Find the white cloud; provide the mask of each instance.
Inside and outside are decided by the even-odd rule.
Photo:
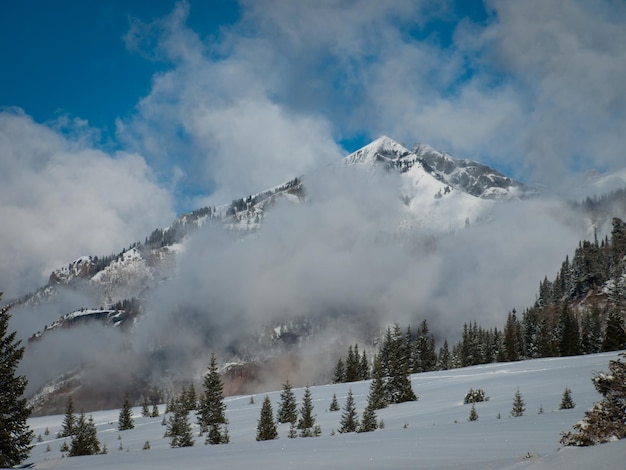
[[[143,158],[139,155],[121,152],[111,155],[88,146],[77,140],[70,140],[48,127],[34,122],[29,116],[15,110],[0,113],[0,215],[2,222],[2,245],[0,249],[0,287],[6,292],[5,300],[12,295],[23,294],[44,284],[51,270],[85,254],[104,255],[118,251],[135,241],[143,239],[152,229],[170,222],[173,217],[171,196],[158,185]]]

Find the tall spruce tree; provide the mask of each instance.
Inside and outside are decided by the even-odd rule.
[[[358,422],[358,415],[357,413],[352,390],[350,389],[347,396],[346,402],[344,406],[340,422],[340,427],[338,431],[341,433],[355,432],[357,430]]]
[[[225,414],[225,405],[223,399],[223,384],[218,370],[216,358],[212,353],[209,369],[203,380],[203,392],[197,412],[197,419],[202,433],[207,432],[206,443],[215,444],[221,444],[229,442],[228,430],[224,427],[228,423]]]
[[[0,467],[12,467],[18,465],[27,458],[32,447],[30,443],[33,435],[28,425],[27,420],[31,412],[23,395],[28,381],[25,377],[15,375],[18,365],[23,356],[25,348],[20,346],[21,342],[15,340],[16,332],[8,333],[8,329],[10,317],[9,306],[0,308]]]
[[[266,395],[263,402],[257,427],[257,431],[256,440],[259,441],[272,440],[278,437],[277,427],[273,417],[273,412],[271,402],[269,396]]]
[[[67,437],[72,436],[75,432],[77,418],[74,413],[75,412],[72,398],[73,397],[69,396],[67,401],[65,410],[64,414],[64,418],[61,429],[56,437]]]
[[[308,386],[305,388],[302,405],[300,411],[300,418],[298,421],[297,427],[300,431],[300,437],[313,437],[315,433],[316,420],[313,414],[313,404],[310,389]]]
[[[132,411],[129,397],[129,393],[125,393],[122,409],[120,411],[118,421],[118,430],[121,431],[135,428],[134,427],[134,421],[132,415]]]
[[[602,345],[602,351],[611,351],[623,349],[626,345],[626,329],[620,315],[616,309],[612,309],[608,315],[605,336]]]
[[[283,389],[281,392],[277,413],[277,421],[280,423],[288,423],[286,422],[295,423],[297,420],[297,406],[296,399],[288,378],[283,385]]]
[[[375,410],[381,409],[387,407],[388,403],[388,399],[383,378],[382,365],[379,356],[376,356],[374,360],[373,373],[373,377],[369,387],[368,404]]]
[[[100,443],[97,436],[97,431],[92,416],[87,421],[83,412],[81,412],[77,422],[75,432],[72,439],[69,455],[71,457],[75,456],[92,455],[96,454],[100,452]]]

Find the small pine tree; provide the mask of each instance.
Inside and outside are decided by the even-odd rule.
[[[357,430],[358,418],[357,414],[354,400],[352,390],[350,389],[347,396],[340,422],[340,427],[338,430],[339,433],[343,433],[354,432]]]
[[[97,431],[92,416],[87,421],[83,412],[81,412],[76,427],[75,433],[72,439],[69,457],[87,455],[94,455],[100,453],[100,443],[97,437]]]
[[[515,394],[512,409],[510,413],[512,417],[518,417],[522,416],[525,410],[525,403],[520,392],[518,388]]]
[[[132,411],[129,397],[129,393],[125,393],[122,410],[120,410],[118,422],[118,430],[121,431],[135,428],[134,427],[134,421],[132,415]]]
[[[18,465],[27,458],[32,448],[31,441],[34,433],[30,430],[27,420],[30,415],[31,410],[23,396],[27,383],[26,377],[16,375],[17,368],[23,356],[25,348],[20,346],[21,341],[15,340],[16,332],[8,333],[10,316],[9,312],[10,306],[0,307],[0,467],[12,467]]]
[[[142,417],[150,417],[150,412],[148,400],[146,396],[144,396],[144,400],[142,404]]]
[[[362,417],[361,422],[358,428],[358,432],[371,432],[376,430],[377,426],[377,416],[375,410],[372,405],[368,401],[368,403],[363,413]]]
[[[147,441],[149,440],[145,441],[144,446],[143,444],[142,450],[150,450],[151,448],[149,441]]]
[[[571,395],[571,391],[570,389],[566,387],[563,394],[561,402],[559,408],[560,410],[567,409],[571,409],[575,408],[575,404],[572,399]]]
[[[542,404],[540,404],[540,408],[538,410],[538,414],[544,414],[544,410]]]
[[[273,417],[273,412],[269,396],[266,395],[263,402],[257,427],[257,431],[256,440],[259,441],[272,440],[278,438],[277,427]]]
[[[283,389],[281,392],[277,413],[277,419],[278,423],[297,422],[297,405],[295,396],[293,392],[292,387],[288,379],[283,385]]]
[[[225,405],[223,399],[223,384],[220,375],[218,371],[217,362],[214,354],[212,354],[209,370],[205,376],[203,382],[203,386],[204,392],[199,404],[197,417],[201,432],[207,432],[206,443],[215,444],[223,444],[229,441],[228,431],[224,427],[228,423],[225,414]]]
[[[335,392],[333,395],[333,397],[331,403],[329,407],[329,411],[336,411],[340,410],[340,409],[336,396]]]
[[[172,448],[179,447],[186,447],[193,446],[194,444],[191,425],[188,418],[189,412],[184,404],[179,401],[174,407],[173,414],[169,419],[166,432],[164,437],[170,437],[170,445]]]
[[[476,410],[475,405],[473,402],[472,405],[468,419],[468,421],[477,421],[479,418],[478,414]]]
[[[314,435],[313,430],[315,426],[315,418],[313,414],[313,408],[311,392],[309,387],[307,386],[304,393],[302,406],[300,410],[300,418],[297,427],[300,431],[300,437],[311,437]]]
[[[288,434],[288,438],[292,439],[297,437],[297,429],[295,421],[290,423],[290,428]]]
[[[74,409],[73,400],[71,396],[69,396],[66,406],[65,410],[64,419],[62,423],[62,427],[57,436],[59,438],[72,436],[75,432],[76,425],[77,419],[74,413]]]
[[[159,415],[159,409],[156,403],[154,403],[152,408],[151,417],[158,417]]]

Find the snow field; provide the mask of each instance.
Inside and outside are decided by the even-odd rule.
[[[412,375],[412,386],[420,400],[377,410],[378,419],[384,421],[384,428],[371,433],[337,434],[342,411],[328,412],[334,392],[342,409],[348,392],[352,388],[359,415],[364,410],[369,389],[369,381],[311,387],[316,418],[322,429],[322,437],[288,439],[289,424],[279,424],[279,440],[255,442],[256,429],[264,394],[255,394],[255,403],[250,405],[250,395],[225,398],[231,443],[226,445],[205,446],[203,437],[196,436],[195,447],[171,449],[161,422],[163,418],[142,418],[140,407],[134,408],[135,429],[119,432],[116,428],[120,409],[92,412],[101,444],[107,446],[108,455],[63,458],[60,449],[63,439],[55,439],[63,419],[62,415],[32,418],[30,422],[36,436],[41,434],[44,440],[36,443],[29,460],[37,468],[151,469],[192,468],[316,469],[323,468],[359,469],[378,468],[401,469],[500,468],[590,468],[589,461],[598,462],[597,468],[624,468],[626,460],[626,440],[591,448],[560,448],[560,433],[569,429],[599,397],[590,380],[594,372],[607,370],[609,360],[618,358],[618,353],[604,353],[595,355],[493,364]],[[479,421],[467,422],[471,405],[463,405],[463,398],[470,388],[482,388],[490,400],[476,404]],[[514,418],[509,417],[514,395],[518,387],[526,404],[525,416]],[[576,408],[569,410],[557,410],[565,387],[570,387]],[[275,415],[281,391],[268,392]],[[304,389],[294,389],[299,407]],[[147,440],[151,450],[141,450]],[[51,435],[43,435],[47,426]],[[541,406],[545,413],[537,414]]]

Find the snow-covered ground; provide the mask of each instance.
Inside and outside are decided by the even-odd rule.
[[[63,458],[59,449],[64,440],[56,438],[63,416],[36,417],[29,420],[36,436],[41,434],[43,441],[37,442],[29,460],[36,468],[145,469],[187,469],[222,468],[263,470],[336,468],[341,469],[417,469],[555,469],[626,469],[626,440],[589,448],[562,448],[559,443],[560,433],[569,429],[599,397],[590,380],[594,372],[607,370],[609,360],[618,358],[617,352],[577,357],[543,359],[513,363],[493,364],[453,370],[412,375],[413,388],[419,401],[391,406],[378,412],[378,420],[384,420],[384,428],[371,433],[337,434],[342,411],[328,412],[333,392],[343,408],[348,390],[352,389],[360,414],[365,406],[370,382],[316,386],[311,388],[316,418],[322,429],[322,437],[288,439],[289,425],[279,425],[279,440],[256,442],[255,437],[263,395],[256,395],[252,405],[249,395],[226,398],[231,444],[205,447],[203,437],[197,437],[195,447],[171,449],[168,438],[163,437],[162,415],[157,418],[142,418],[140,408],[134,408],[135,429],[119,432],[116,428],[119,410],[93,412],[101,443],[107,446],[109,454],[83,457]],[[482,388],[491,399],[476,405],[479,421],[469,422],[470,405],[463,405],[463,398],[470,388]],[[519,388],[526,405],[524,417],[509,417],[515,392]],[[564,388],[569,387],[577,407],[570,410],[558,410]],[[275,413],[280,391],[269,393]],[[300,403],[303,389],[293,389]],[[147,440],[151,450],[141,450]],[[50,435],[43,435],[47,427]]]

